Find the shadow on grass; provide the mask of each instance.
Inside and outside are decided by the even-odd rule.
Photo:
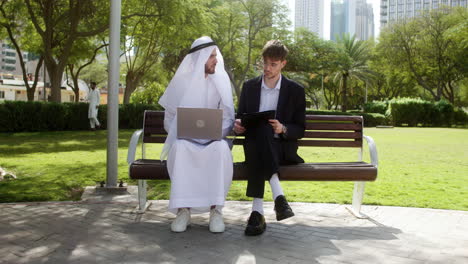
[[[107,131],[61,131],[59,132],[44,132],[30,133],[0,134],[0,157],[4,155],[10,157],[12,156],[17,157],[24,155],[35,153],[53,153],[77,151],[90,151],[105,150],[107,147]],[[119,132],[118,145],[127,147],[133,130],[124,130]]]
[[[106,178],[106,162],[98,162],[91,164],[84,164],[78,161],[72,166],[68,165],[48,165],[48,171],[30,175],[24,175],[14,180],[0,181],[0,202],[16,202],[39,201],[55,201],[78,200],[80,199],[85,186],[93,186]],[[123,178],[124,181],[128,180]]]

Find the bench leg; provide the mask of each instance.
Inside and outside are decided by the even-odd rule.
[[[355,217],[360,218],[368,218],[368,217],[360,213],[364,192],[365,186],[365,182],[361,181],[357,182],[355,182],[354,187],[352,203],[352,207],[348,206],[346,207]]]
[[[138,208],[137,213],[144,213],[146,210],[150,205],[151,204],[147,202],[147,185],[146,180],[138,180]]]

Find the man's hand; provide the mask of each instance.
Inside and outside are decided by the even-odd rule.
[[[283,133],[283,126],[278,120],[274,119],[269,119],[269,122],[270,124],[273,128],[275,134],[279,134]]]
[[[245,126],[244,128],[241,124],[241,120],[240,119],[236,119],[234,123],[234,125],[233,129],[236,134],[241,134],[245,132],[246,131]]]

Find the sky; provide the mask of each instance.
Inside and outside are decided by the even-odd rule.
[[[375,27],[374,36],[378,36],[380,32],[380,0],[367,0],[367,2],[372,4],[373,8],[374,16],[374,29]],[[325,9],[326,16],[325,17],[325,30],[324,32],[326,39],[329,39],[330,33],[329,35],[330,27],[330,4],[331,0],[324,0],[326,8]],[[293,24],[294,24],[294,14],[295,0],[281,0],[290,8],[289,17]],[[313,0],[308,0],[311,1],[315,1]]]

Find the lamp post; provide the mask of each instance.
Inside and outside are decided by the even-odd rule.
[[[109,62],[108,93],[107,130],[107,174],[106,187],[111,188],[117,186],[118,164],[118,110],[119,104],[118,100],[119,78],[120,36],[121,10],[121,0],[110,0],[111,4],[110,17],[110,47]]]

